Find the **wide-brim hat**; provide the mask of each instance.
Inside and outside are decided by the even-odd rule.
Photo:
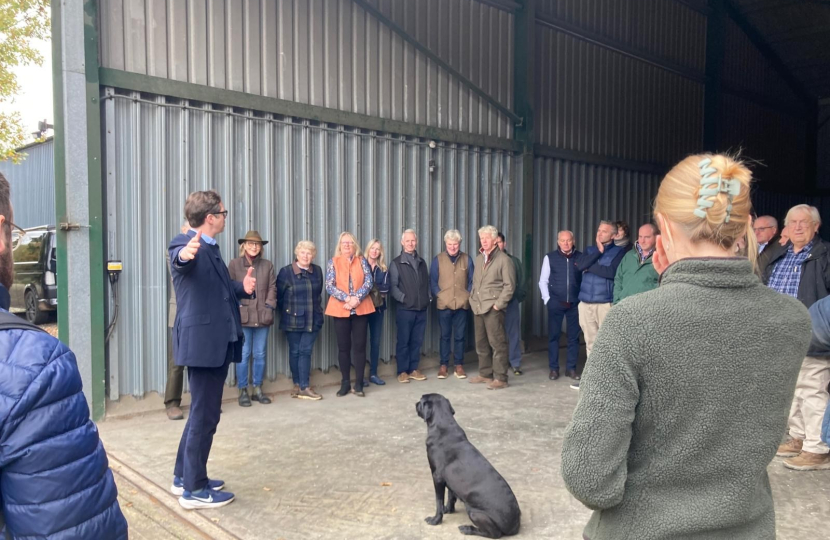
[[[244,238],[238,239],[238,244],[243,244],[244,242],[251,241],[259,242],[263,246],[269,242],[263,240],[258,232],[254,230],[249,230],[246,234]]]

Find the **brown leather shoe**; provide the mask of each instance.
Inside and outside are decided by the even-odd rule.
[[[181,420],[184,418],[182,409],[178,406],[174,406],[166,408],[166,414],[169,420]]]
[[[298,397],[300,393],[300,389],[299,385],[295,384],[292,389],[290,395],[291,398],[298,398]]]
[[[549,374],[549,379],[552,380],[556,380],[558,379],[560,375],[558,370],[551,370]]]
[[[448,370],[447,366],[443,365],[441,365],[437,376],[438,379],[446,379],[448,374]]]
[[[507,382],[504,381],[494,380],[489,384],[488,384],[487,388],[491,390],[503,389],[508,387],[509,386]]]
[[[490,383],[494,380],[492,378],[488,378],[480,376],[476,376],[469,379],[469,383],[474,384],[486,383]]]
[[[299,399],[314,400],[320,400],[324,398],[312,390],[310,386],[308,388],[300,390],[298,397]]]
[[[801,453],[803,445],[803,440],[792,438],[786,442],[780,445],[777,451],[776,456],[781,457],[793,457],[797,456]]]
[[[830,470],[830,453],[819,454],[801,450],[800,454],[794,457],[784,460],[784,466],[790,469],[803,471],[820,470]]]
[[[409,378],[418,381],[422,381],[427,379],[428,378],[419,371],[420,370],[414,370],[409,374]]]
[[[467,376],[464,370],[463,366],[459,365],[455,367],[455,377],[459,379],[463,379],[467,378]]]
[[[398,375],[397,379],[399,383],[409,383],[409,375],[405,372],[403,372]]]

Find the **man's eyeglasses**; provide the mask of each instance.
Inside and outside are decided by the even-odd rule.
[[[211,212],[210,215],[220,216],[218,215],[220,215],[226,218],[227,218],[228,212],[228,210],[224,210],[224,211],[215,212]]]
[[[12,232],[17,232],[20,237],[24,236],[28,233],[24,229],[9,221],[7,221],[7,222],[12,230]]]

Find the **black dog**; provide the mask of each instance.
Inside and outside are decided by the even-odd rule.
[[[417,414],[429,425],[426,444],[436,497],[436,515],[425,519],[431,525],[441,524],[444,513],[454,513],[457,498],[464,503],[470,519],[475,526],[460,526],[458,530],[467,535],[477,535],[489,538],[496,538],[518,534],[521,513],[516,499],[509,485],[483,455],[468,441],[465,433],[454,418],[454,410],[448,400],[440,394],[425,394],[416,405]],[[448,492],[446,507],[444,503],[445,487]]]

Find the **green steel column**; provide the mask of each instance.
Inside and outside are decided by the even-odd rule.
[[[534,273],[532,268],[533,206],[534,123],[535,81],[534,74],[535,56],[536,0],[524,0],[520,9],[515,11],[514,84],[514,111],[524,120],[515,129],[515,139],[522,144],[521,162],[523,203],[522,220],[522,230],[524,234],[524,242],[523,251],[518,251],[522,256],[526,283],[530,286],[531,277]],[[531,302],[526,300],[523,304],[524,315],[523,320],[523,336],[529,335],[531,324]]]
[[[105,307],[104,300],[105,282],[103,262],[103,187],[101,173],[101,127],[98,73],[97,0],[52,0],[52,24],[54,109],[55,113],[55,160],[59,309],[59,338],[75,352],[84,385],[84,390],[94,421],[103,418],[105,411]]]

